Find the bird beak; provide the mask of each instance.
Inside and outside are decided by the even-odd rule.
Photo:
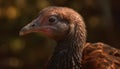
[[[39,21],[36,19],[34,20],[30,23],[25,26],[20,30],[19,35],[22,36],[30,33],[33,32],[38,31],[36,30],[40,27],[39,26],[37,22]]]

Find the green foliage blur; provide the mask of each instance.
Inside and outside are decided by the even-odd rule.
[[[83,17],[87,26],[88,34],[87,42],[103,42],[108,44],[112,46],[120,49],[120,7],[119,9],[120,4],[120,0],[0,0],[0,69],[42,69],[48,60],[48,59],[52,52],[56,44],[53,40],[48,38],[41,34],[35,34],[35,33],[27,35],[28,36],[19,36],[19,32],[22,27],[30,22],[35,18],[38,16],[40,10],[48,6],[64,6],[72,8],[79,12]]]

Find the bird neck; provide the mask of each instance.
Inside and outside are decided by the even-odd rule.
[[[79,27],[77,27],[77,24],[75,28],[77,28],[73,30],[75,31],[70,32],[63,40],[59,41],[56,47],[55,46],[55,50],[53,54],[53,55],[48,63],[47,68],[50,69],[80,69],[81,65],[82,51],[85,41],[86,38],[85,35],[80,34],[82,33]],[[84,30],[83,32],[85,32]]]

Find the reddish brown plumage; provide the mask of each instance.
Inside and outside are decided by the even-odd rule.
[[[40,12],[40,13],[39,17],[23,28],[20,32],[21,35],[27,34],[32,32],[36,32],[44,34],[49,37],[53,39],[57,42],[57,47],[56,45],[55,50],[51,58],[46,67],[48,69],[120,69],[120,51],[117,49],[110,47],[110,46],[103,43],[87,43],[86,45],[86,31],[84,22],[82,18],[78,13],[73,10],[69,8],[63,7],[49,7],[44,9]]]
[[[97,43],[91,44],[93,43],[87,43],[85,46],[83,53],[82,64],[82,69],[120,69],[120,50],[113,48],[106,44],[102,43]]]

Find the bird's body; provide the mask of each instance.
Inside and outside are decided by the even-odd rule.
[[[43,9],[40,13],[39,17],[23,28],[20,32],[21,35],[24,35],[33,32],[41,33],[44,34],[49,37],[53,39],[57,42],[57,47],[56,45],[55,50],[53,54],[46,67],[46,69],[120,69],[120,51],[117,49],[110,47],[110,46],[103,43],[93,43],[95,44],[90,43],[86,43],[86,29],[85,24],[81,16],[75,11],[69,8],[63,7],[50,7]]]
[[[82,69],[120,69],[120,50],[114,48],[106,44],[100,42],[98,43],[87,43],[85,46],[84,50],[83,50],[82,65]]]

